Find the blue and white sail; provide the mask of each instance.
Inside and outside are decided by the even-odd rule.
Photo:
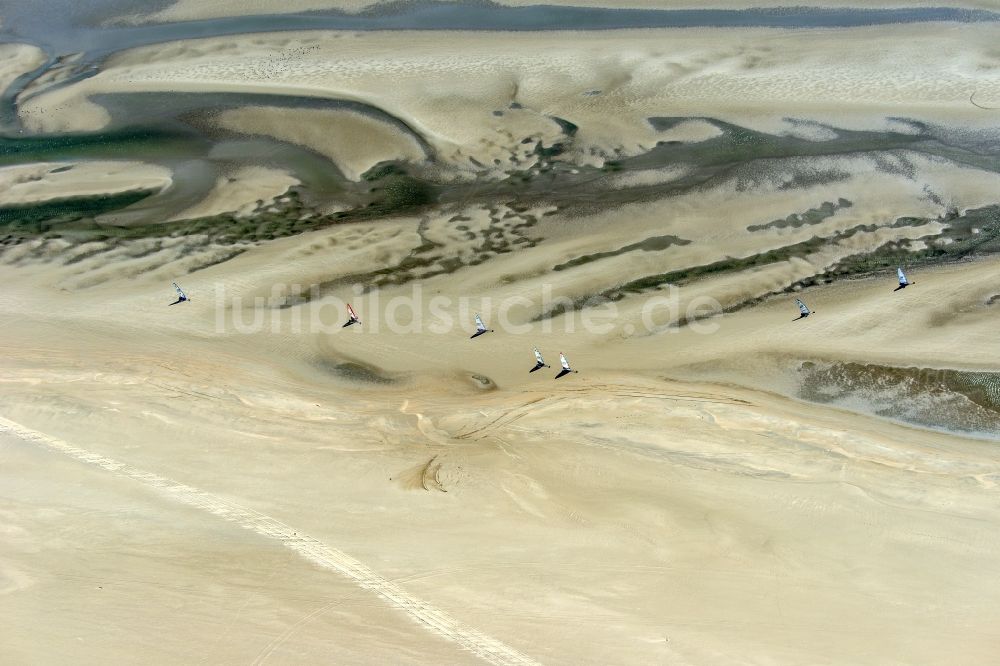
[[[572,369],[565,355],[560,351],[560,361],[562,368],[556,376],[555,378],[558,379],[568,374],[578,372]]]
[[[810,316],[811,311],[800,299],[796,299],[796,303],[800,311],[802,317]]]
[[[897,268],[898,281],[900,286],[906,286],[910,284],[902,268]]]
[[[174,282],[172,284],[178,296],[177,300],[169,304],[173,305],[184,302],[189,301],[189,299],[183,290]]]
[[[474,338],[484,334],[492,331],[489,329],[487,329],[481,318],[479,314],[475,314],[476,332],[470,338]]]
[[[535,365],[528,371],[531,373],[535,372],[540,369],[550,367],[546,365],[540,352],[537,348],[534,348],[534,356],[536,361]]]

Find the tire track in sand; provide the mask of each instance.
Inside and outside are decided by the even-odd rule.
[[[454,643],[487,662],[499,666],[540,666],[534,659],[503,643],[474,629],[463,625],[446,613],[415,597],[352,557],[296,530],[277,520],[254,510],[246,508],[190,486],[74,446],[66,442],[0,417],[0,430],[66,455],[76,460],[101,468],[118,476],[140,482],[161,491],[162,495],[179,503],[203,510],[265,537],[273,539],[315,564],[341,574],[362,588],[372,592],[432,633]]]

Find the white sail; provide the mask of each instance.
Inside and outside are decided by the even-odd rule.
[[[904,272],[900,266],[897,270],[899,284],[904,285],[908,284],[908,281]]]
[[[475,316],[476,327],[478,331],[483,332],[487,330],[478,313]]]
[[[571,370],[570,366],[567,359],[566,359],[565,355],[560,352],[560,358],[561,364],[563,369],[567,370]]]
[[[537,348],[534,348],[534,353],[536,360],[539,365],[544,365],[543,357]]]
[[[351,320],[359,321],[359,319],[350,304],[347,304],[347,308],[349,312],[349,316]]]
[[[800,300],[796,298],[796,303],[800,311],[803,316],[810,314],[809,308]]]
[[[187,299],[186,295],[182,289],[178,286],[176,282],[173,283],[173,286],[181,299]]]

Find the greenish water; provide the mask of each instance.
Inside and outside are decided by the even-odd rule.
[[[44,234],[53,230],[78,228],[82,232],[99,227],[89,222],[97,216],[123,208],[141,201],[150,195],[151,191],[137,191],[113,195],[96,197],[75,197],[32,205],[10,206],[0,206],[0,234],[6,239],[29,237]]]
[[[181,133],[152,129],[133,128],[106,132],[86,134],[63,134],[22,137],[0,136],[0,166],[4,166],[34,162],[98,160],[131,160],[138,159],[152,161],[189,159],[193,156],[207,153],[211,148],[211,142],[192,133]]]

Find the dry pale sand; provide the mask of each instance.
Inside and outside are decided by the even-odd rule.
[[[141,191],[160,191],[171,184],[171,172],[168,168],[136,161],[87,161],[83,162],[58,162],[30,163],[0,168],[0,186],[3,190],[0,201],[4,205],[17,205],[36,204],[54,200]]]
[[[39,95],[18,101],[17,112],[24,130],[38,134],[54,134],[62,132],[96,132],[107,126],[112,118],[105,108],[87,99],[76,98],[72,85],[48,90]]]
[[[26,124],[33,129],[93,130],[108,123],[108,113],[88,99],[96,93],[160,91],[253,92],[352,100],[372,105],[408,124],[428,141],[442,163],[471,174],[490,168],[497,174],[533,163],[535,142],[551,145],[565,138],[553,117],[565,118],[579,127],[571,150],[559,158],[589,164],[644,152],[672,135],[657,132],[646,119],[661,116],[710,116],[773,133],[800,133],[807,130],[787,118],[808,119],[846,128],[911,130],[898,117],[972,128],[993,126],[996,115],[970,104],[970,94],[983,106],[1000,103],[1000,56],[994,48],[995,30],[990,25],[939,24],[886,26],[846,30],[669,30],[544,33],[288,33],[193,40],[139,48],[113,56],[99,75],[31,98],[20,109]],[[306,145],[323,130],[338,135],[349,132],[354,120],[332,121],[315,116],[315,122],[290,123],[279,129],[285,139]],[[353,158],[367,165],[388,150],[382,140]],[[394,147],[405,159],[413,148]]]
[[[274,14],[329,10],[352,13],[376,9],[381,5],[392,4],[386,0],[280,0],[177,0],[165,8],[155,12],[131,14],[119,17],[111,22],[136,23],[186,21],[249,14]],[[569,0],[548,0],[545,4],[588,7],[659,9],[742,9],[766,7],[786,7],[790,6],[891,8],[900,7],[952,7],[976,9],[996,9],[996,4],[990,0],[870,0],[864,3],[853,0],[796,1],[792,3],[787,0],[710,0],[704,3],[691,0]],[[509,6],[524,6],[541,4],[533,0],[500,0],[497,4]]]
[[[399,263],[423,237],[448,240],[449,217],[343,226],[271,242],[189,275],[169,249],[130,258],[94,254],[69,262],[56,251],[49,262],[4,263],[0,437],[4,477],[1,519],[10,544],[0,556],[0,610],[13,632],[2,648],[7,661],[120,661],[140,649],[149,661],[409,663],[980,664],[990,661],[1000,636],[996,445],[812,405],[723,381],[760,354],[997,370],[1000,348],[988,299],[1000,276],[1000,260],[920,271],[915,287],[893,295],[893,275],[805,291],[818,314],[794,325],[789,297],[717,318],[713,335],[691,328],[650,336],[588,331],[568,317],[468,340],[471,312],[481,309],[495,326],[500,299],[534,292],[530,266],[600,239],[600,223],[622,227],[617,243],[639,234],[643,216],[569,221],[537,210],[539,245],[420,282],[423,295],[456,299],[441,310],[456,326],[438,334],[430,310],[418,328],[392,298],[412,293],[409,284],[358,297],[346,284],[309,306],[272,310],[275,283],[310,283]],[[769,214],[765,191],[738,209],[719,209],[717,228],[679,251],[691,251]],[[564,350],[581,373],[554,383],[551,370],[528,375],[534,344],[552,361]],[[570,282],[614,283],[623,267],[609,257]],[[353,362],[394,380],[383,384],[348,379],[335,368]],[[724,383],[669,380],[709,361]],[[474,233],[491,233],[488,211],[467,210],[461,223]],[[353,301],[365,323],[345,330],[338,297]],[[169,309],[169,280],[180,279],[193,301]],[[761,289],[765,278],[748,271],[739,277]],[[528,309],[507,313],[515,325],[529,319]],[[460,233],[443,248],[461,256]],[[618,305],[625,312],[642,300],[632,296]],[[260,315],[257,332],[238,332]],[[404,328],[386,325],[392,310]],[[721,205],[708,193],[704,210]]]

